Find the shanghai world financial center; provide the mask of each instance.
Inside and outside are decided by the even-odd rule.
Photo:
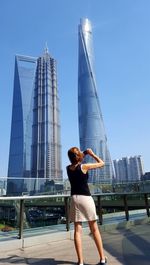
[[[7,194],[21,194],[26,191],[33,193],[42,191],[45,183],[52,180],[60,183],[63,179],[62,173],[60,129],[60,124],[59,101],[57,84],[56,61],[49,55],[47,47],[43,55],[39,58],[16,55],[15,62],[14,87],[13,100],[11,130],[10,145],[8,171]],[[107,138],[105,132],[102,114],[100,107],[96,85],[93,61],[92,31],[89,19],[82,19],[79,28],[79,56],[78,79],[78,105],[79,129],[80,149],[84,150],[89,147],[106,162],[103,170],[94,170],[90,177],[90,182],[96,182],[111,181],[113,177],[113,171],[112,164],[107,144]]]

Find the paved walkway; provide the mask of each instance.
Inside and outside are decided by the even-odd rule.
[[[108,265],[150,265],[150,223],[140,225],[132,226],[128,229],[115,229],[110,231],[106,231],[102,232],[102,234],[106,256],[108,257]],[[0,265],[8,265],[12,264],[23,265],[75,265],[76,263],[76,253],[75,253],[73,240],[66,239],[61,241],[47,243],[43,243],[40,245],[25,248],[24,250],[20,250],[0,252]],[[85,265],[95,265],[98,263],[99,259],[93,240],[91,236],[85,235],[83,238],[83,248],[85,260]]]

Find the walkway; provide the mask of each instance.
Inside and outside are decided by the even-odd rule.
[[[119,229],[117,228],[110,231],[102,231],[102,235],[103,239],[106,256],[108,257],[108,265],[150,265],[150,223],[133,226],[127,229]],[[28,247],[23,250],[20,250],[0,252],[0,265],[8,265],[12,264],[23,265],[75,265],[76,263],[76,253],[75,253],[73,240],[66,239],[60,241],[45,243],[39,245]],[[90,235],[84,235],[83,239],[85,262],[86,265],[93,265],[97,264],[99,259],[95,247],[93,240]]]

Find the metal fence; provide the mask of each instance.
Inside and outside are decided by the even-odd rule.
[[[1,223],[4,218],[10,221],[14,221],[17,225],[18,237],[20,239],[23,237],[24,229],[27,228],[27,225],[32,227],[34,223],[33,220],[37,220],[37,218],[43,221],[43,219],[47,217],[49,221],[56,218],[54,213],[46,212],[51,208],[57,212],[57,216],[62,218],[62,222],[65,226],[67,231],[71,230],[70,229],[69,213],[70,201],[70,196],[66,195],[43,195],[41,196],[27,196],[5,197],[0,197],[0,207],[5,212],[6,216],[2,216],[2,210],[0,212],[1,218]],[[145,213],[149,218],[150,214],[149,205],[150,197],[150,193],[140,192],[131,192],[127,193],[112,193],[98,194],[94,194],[93,197],[95,201],[100,226],[103,224],[103,219],[104,213],[118,211],[124,211],[124,215],[127,222],[130,218],[130,209],[145,209]],[[14,214],[13,213],[14,209],[16,213],[15,216],[15,220],[13,219]],[[40,210],[38,209],[43,209],[43,212]],[[7,226],[5,226],[6,230],[7,232]],[[40,214],[43,213],[44,211],[44,215]]]

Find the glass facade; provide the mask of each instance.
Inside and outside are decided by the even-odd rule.
[[[9,156],[8,174],[7,189],[7,194],[17,194],[22,192],[25,188],[24,178],[30,177],[30,170],[31,150],[32,128],[32,114],[33,94],[34,80],[36,68],[36,62],[37,62],[36,58],[21,56],[16,56],[15,61],[14,87],[13,98],[12,116],[11,129],[11,134]]]
[[[43,190],[43,178],[49,181],[54,180],[62,180],[61,159],[60,127],[59,116],[59,108],[58,103],[59,103],[57,87],[56,73],[55,60],[50,57],[47,50],[42,57],[36,58],[25,56],[16,56],[15,63],[14,86],[12,116],[9,158],[8,170],[7,195],[13,194],[14,195],[22,194],[22,192],[32,192],[32,193]],[[42,179],[41,185],[40,183],[40,179]]]
[[[79,51],[78,74],[78,106],[79,128],[80,146],[81,150],[85,150],[86,148],[90,148],[105,161],[105,167],[102,169],[96,169],[91,171],[90,176],[90,182],[96,183],[105,182],[109,182],[113,179],[114,173],[112,163],[107,145],[107,139],[104,127],[104,124],[101,110],[98,96],[95,76],[94,65],[94,56],[92,38],[92,27],[90,22],[87,18],[81,20],[79,27]],[[90,157],[87,157],[88,161],[90,161]]]
[[[35,79],[34,97],[33,116],[32,139],[32,148],[31,171],[31,176],[37,179],[40,178],[45,178],[51,180],[62,181],[61,160],[61,148],[60,139],[59,102],[57,87],[56,64],[55,60],[49,56],[48,51],[42,57],[38,58],[37,63],[37,67]]]

